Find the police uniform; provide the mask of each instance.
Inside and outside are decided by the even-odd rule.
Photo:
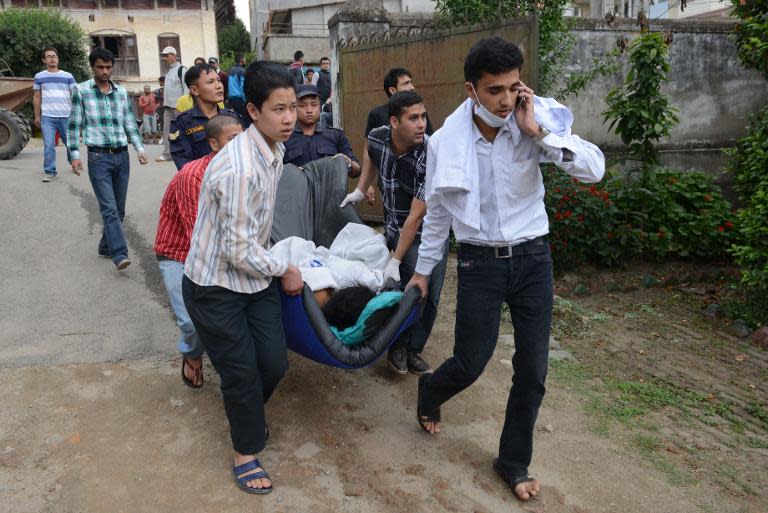
[[[359,162],[353,153],[350,144],[342,129],[323,127],[319,124],[316,126],[314,134],[310,136],[304,135],[301,126],[297,124],[290,138],[284,143],[285,147],[284,163],[289,163],[299,166],[318,159],[342,153],[355,162]]]
[[[178,170],[187,163],[207,155],[212,151],[205,133],[205,126],[209,118],[202,113],[197,106],[178,115],[171,123],[169,136],[171,155]],[[218,112],[228,114],[236,117],[242,121],[239,115],[232,110],[219,108]]]

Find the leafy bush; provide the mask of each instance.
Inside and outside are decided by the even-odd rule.
[[[719,188],[712,183],[712,178],[702,173],[665,170],[655,173],[646,179],[645,184],[636,182],[627,184],[615,180],[609,187],[620,215],[620,222],[635,233],[640,241],[640,251],[644,254],[657,257],[673,256],[697,259],[715,259],[724,257],[734,237],[735,227],[729,203],[723,197]]]
[[[545,202],[550,222],[550,238],[556,267],[570,266],[586,261],[602,265],[614,266],[632,257],[649,256],[659,258],[671,256],[694,259],[717,259],[725,257],[735,232],[735,225],[731,218],[730,206],[709,177],[701,173],[666,170],[653,174],[645,185],[616,178],[599,184],[581,184],[561,171],[546,167],[544,173],[546,191]]]
[[[758,115],[751,118],[747,136],[739,140],[734,148],[726,151],[729,161],[729,171],[734,175],[734,186],[744,204],[744,208],[738,212],[739,238],[731,249],[736,261],[741,266],[742,282],[768,292],[768,105]]]
[[[614,225],[618,212],[603,184],[582,184],[554,166],[543,168],[546,194],[545,204],[550,223],[550,241],[555,263],[559,267],[565,264],[572,265],[587,261],[607,265],[616,265],[623,254],[623,244],[617,243]]]
[[[649,170],[658,165],[657,152],[654,145],[660,138],[669,136],[670,130],[677,122],[676,110],[669,105],[669,101],[660,91],[661,84],[665,82],[669,68],[667,56],[667,47],[662,34],[645,32],[631,43],[629,51],[630,69],[623,84],[611,90],[605,100],[609,107],[603,114],[605,122],[610,122],[609,129],[614,129],[628,147],[629,159],[640,161],[643,171]]]
[[[766,79],[768,79],[768,3],[764,0],[732,0],[733,8],[730,15],[741,19],[734,30],[733,39],[737,47],[737,53],[741,62],[745,67],[755,69],[761,72]]]
[[[89,41],[86,34],[78,24],[55,10],[39,9],[12,9],[0,12],[0,57],[6,61],[17,77],[32,77],[44,68],[42,61],[42,50],[49,45],[58,49],[60,60],[60,68],[73,74],[76,80],[81,81],[89,76],[87,60]]]

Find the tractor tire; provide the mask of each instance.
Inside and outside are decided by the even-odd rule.
[[[12,159],[20,153],[28,143],[31,136],[31,128],[27,122],[20,116],[12,111],[0,108],[0,160],[5,160]]]

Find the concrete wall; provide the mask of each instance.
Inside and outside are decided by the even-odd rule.
[[[652,30],[672,30],[673,40],[669,49],[670,71],[667,83],[663,85],[662,92],[668,95],[672,106],[678,109],[679,124],[672,130],[670,139],[661,142],[661,148],[672,150],[683,150],[727,147],[744,134],[748,115],[758,110],[768,102],[768,84],[759,74],[745,69],[739,64],[733,43],[728,38],[733,22],[700,22],[661,20],[652,25]],[[607,150],[622,149],[623,145],[618,137],[608,132],[600,114],[608,107],[604,100],[610,89],[621,82],[626,74],[628,58],[624,57],[622,70],[617,75],[597,79],[576,97],[567,98],[565,102],[573,111],[575,118],[574,131]],[[574,20],[576,43],[567,71],[578,71],[589,65],[594,56],[604,54],[616,47],[617,37],[624,35],[631,40],[637,36],[635,24],[619,24],[611,27],[599,20]]]
[[[160,60],[158,44],[158,35],[172,33],[178,35],[183,64],[191,67],[196,56],[208,57],[218,55],[217,36],[215,21],[215,14],[213,10],[188,11],[176,10],[128,11],[108,9],[110,10],[85,11],[65,10],[65,14],[77,22],[89,34],[96,32],[103,34],[111,32],[124,35],[128,33],[135,35],[138,50],[139,76],[119,80],[128,90],[140,90],[145,83],[155,86],[160,75]],[[96,16],[93,22],[89,21],[89,16],[92,12]],[[128,16],[132,16],[134,21],[129,23]]]
[[[300,50],[304,52],[305,56],[305,63],[309,65],[318,65],[321,57],[325,56],[329,56],[331,52],[330,41],[328,37],[317,37],[296,35],[269,36],[264,52],[264,58],[280,62],[289,63],[293,61],[293,55],[295,51]]]

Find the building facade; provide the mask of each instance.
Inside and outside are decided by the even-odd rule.
[[[251,0],[251,21],[253,44],[263,58],[288,63],[292,61],[294,51],[299,50],[304,52],[306,62],[311,65],[317,64],[322,56],[327,56],[331,54],[328,26],[328,21],[346,2],[337,0]],[[432,14],[436,6],[434,0],[384,0],[379,2],[389,14]]]
[[[175,46],[183,65],[191,66],[196,57],[218,56],[216,21],[216,8],[220,2],[213,0],[0,0],[0,8],[32,8],[51,7],[59,9],[67,16],[78,23],[88,35],[92,47],[101,46],[110,50],[115,56],[113,79],[121,83],[130,91],[140,91],[145,83],[156,87],[158,77],[166,73],[167,68],[160,58],[160,51],[167,46]]]

